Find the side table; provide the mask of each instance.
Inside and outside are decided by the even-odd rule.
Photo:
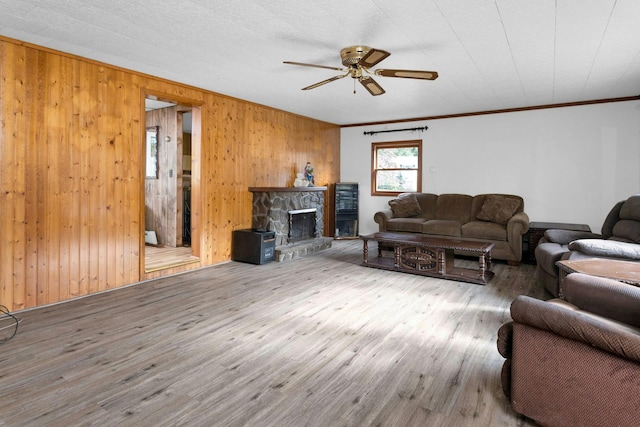
[[[540,239],[544,236],[544,232],[549,229],[558,229],[591,232],[589,225],[583,224],[562,223],[548,222],[530,222],[529,226],[527,247],[526,245],[527,253],[527,258],[523,257],[523,262],[530,264],[536,264],[535,253],[535,249],[537,246]]]

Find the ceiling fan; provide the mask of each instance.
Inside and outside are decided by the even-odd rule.
[[[434,80],[438,77],[438,73],[434,71],[387,69],[368,70],[372,67],[376,65],[389,56],[390,52],[365,46],[350,46],[341,50],[340,54],[342,63],[345,67],[336,67],[287,61],[283,61],[286,64],[329,69],[345,72],[345,74],[336,76],[319,82],[303,88],[301,90],[309,90],[342,78],[349,76],[358,81],[374,96],[384,94],[385,91],[370,75],[389,77],[409,78],[427,80]]]

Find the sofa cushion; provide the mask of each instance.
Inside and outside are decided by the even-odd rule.
[[[415,194],[411,193],[407,193],[395,199],[389,201],[388,203],[392,211],[395,218],[403,218],[412,217],[420,214],[420,206],[416,198]]]
[[[635,195],[628,198],[623,204],[620,210],[619,217],[623,220],[627,220],[640,221],[640,195]]]
[[[614,205],[614,207],[610,211],[605,219],[601,229],[601,233],[605,238],[609,238],[612,236],[613,228],[618,221],[619,221],[620,217],[619,218],[620,211],[625,201],[620,201]]]
[[[435,235],[451,236],[456,237],[461,237],[461,225],[462,225],[459,221],[449,220],[441,220],[438,219],[426,221],[422,224],[421,231],[423,233]]]
[[[577,306],[581,309],[636,328],[635,332],[640,335],[640,316],[638,316],[638,307],[640,307],[640,287],[631,286],[610,278],[592,276],[580,273],[575,273],[567,276],[563,283],[563,291],[564,299]]]
[[[640,260],[640,245],[633,243],[629,243],[609,240],[593,239],[582,239],[571,242],[568,247],[571,251],[579,251],[586,254],[594,256],[610,257],[634,260]]]
[[[473,238],[490,240],[507,241],[507,234],[506,227],[503,225],[491,222],[479,221],[471,221],[461,226],[461,237],[466,238]]]
[[[558,277],[558,267],[556,266],[556,262],[562,259],[563,255],[568,251],[566,245],[562,245],[555,243],[539,243],[535,250],[535,256],[538,268],[542,269],[546,272],[554,276]]]
[[[438,195],[430,193],[415,193],[416,198],[420,206],[421,213],[418,215],[422,218],[429,219],[435,219],[436,206],[437,202]],[[397,196],[401,198],[401,195]]]
[[[589,259],[593,259],[595,255],[591,255],[578,251],[568,251],[561,256],[561,260],[579,261]],[[557,296],[557,292],[555,295]]]
[[[518,200],[498,195],[488,195],[485,200],[476,218],[483,221],[495,222],[501,224],[506,224],[516,211],[521,204]]]
[[[394,231],[409,232],[420,233],[422,229],[422,224],[426,221],[422,218],[393,218],[387,221],[387,231]]]
[[[457,221],[461,223],[467,223],[470,219],[471,208],[473,200],[472,196],[460,194],[443,194],[438,196],[436,207],[436,212],[435,219],[440,220],[446,220]]]
[[[640,243],[640,221],[631,220],[627,219],[620,219],[614,226],[612,232],[612,238],[619,240],[627,241],[631,242]]]

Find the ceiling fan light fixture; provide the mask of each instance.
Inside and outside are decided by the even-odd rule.
[[[364,56],[372,49],[367,46],[351,46],[342,49],[340,53],[342,64],[346,66],[350,66],[359,63]]]

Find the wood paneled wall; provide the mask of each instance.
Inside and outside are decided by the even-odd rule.
[[[162,275],[230,260],[232,230],[251,227],[251,186],[291,186],[297,169],[309,161],[315,166],[317,184],[330,184],[339,180],[339,126],[333,125],[191,87],[0,37],[0,97],[2,101],[0,155],[0,303],[13,311],[39,306],[122,286]],[[192,224],[197,230],[198,241],[192,243],[201,263],[145,275],[142,262],[144,247],[144,171],[142,161],[145,127],[144,98],[147,93],[196,107],[193,114],[201,121],[200,147],[193,147],[193,192],[198,194]]]

